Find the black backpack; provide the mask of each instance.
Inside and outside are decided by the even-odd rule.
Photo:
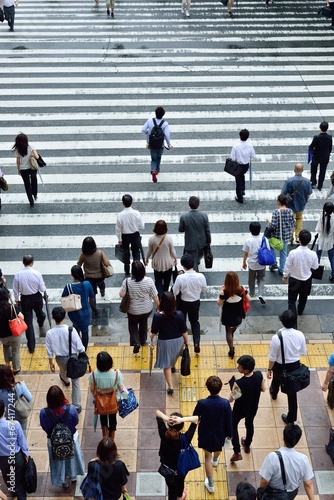
[[[163,132],[162,127],[164,120],[161,121],[159,125],[157,125],[157,123],[155,119],[153,119],[154,126],[151,131],[149,138],[149,148],[154,149],[161,149],[163,148],[164,140],[165,137]]]
[[[46,408],[46,412],[49,417],[55,424],[52,430],[50,437],[52,453],[52,457],[54,461],[61,461],[73,458],[74,456],[74,446],[73,437],[71,432],[69,428],[65,423],[68,413],[69,413],[70,405],[67,405],[64,415],[62,418],[61,422],[57,421],[52,414],[48,408]]]

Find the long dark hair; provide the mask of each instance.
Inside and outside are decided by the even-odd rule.
[[[14,145],[13,145],[12,149],[17,151],[21,157],[23,157],[27,155],[28,151],[28,138],[26,134],[22,133],[21,133],[17,136],[16,136]]]
[[[3,287],[1,287],[0,290],[0,316],[2,313],[5,314],[9,311],[10,307],[9,300],[9,293],[7,288]]]
[[[15,387],[15,380],[12,369],[9,366],[5,365],[0,365],[0,389],[5,389],[9,391],[12,391],[13,387]]]
[[[81,267],[77,265],[73,265],[71,269],[71,274],[74,279],[80,282],[83,282],[84,280],[84,275]]]
[[[97,248],[96,243],[93,237],[89,236],[85,238],[84,239],[82,245],[82,253],[87,256],[92,255],[96,252]]]
[[[161,299],[159,307],[159,310],[165,314],[167,316],[175,316],[176,312],[176,302],[174,294],[168,291],[163,293]]]
[[[334,211],[334,206],[332,202],[326,202],[323,207],[322,220],[322,224],[323,230],[325,235],[328,235],[330,231],[331,223],[331,215]]]
[[[97,456],[100,460],[101,462],[109,464],[112,464],[117,460],[118,456],[117,447],[114,441],[109,437],[105,437],[98,443],[97,450]]]
[[[54,410],[56,415],[59,415],[63,413],[63,406],[68,404],[69,403],[64,394],[62,390],[59,386],[54,385],[49,388],[49,389],[46,396],[47,406],[49,408]]]

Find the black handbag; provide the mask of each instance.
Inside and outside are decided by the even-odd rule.
[[[281,331],[278,331],[277,334],[280,340],[281,345],[282,361],[282,371],[280,379],[281,391],[286,394],[293,394],[307,387],[310,383],[310,371],[308,367],[304,364],[300,363],[299,367],[291,372],[287,372],[285,365],[284,349],[283,344],[283,340]]]
[[[125,295],[122,299],[119,307],[119,311],[123,313],[127,313],[129,309],[130,305],[130,297],[128,285],[128,280],[126,280],[126,291]]]
[[[89,363],[89,359],[85,351],[80,353],[75,357],[72,357],[72,332],[73,328],[69,326],[69,358],[67,364],[67,372],[66,374],[68,378],[73,379],[77,379],[85,375],[87,371],[87,366],[89,366],[89,372],[91,369]]]
[[[311,269],[312,275],[312,279],[322,280],[324,270],[324,266],[323,265],[319,265],[317,269]],[[313,250],[319,235],[317,234],[316,234],[313,241],[311,248],[311,250]]]
[[[40,167],[42,168],[46,166],[47,165],[46,163],[41,156],[41,155],[38,156],[40,157],[36,160],[39,166]]]
[[[184,347],[182,355],[181,365],[180,372],[182,376],[189,376],[191,372],[190,366],[191,364],[189,351],[188,347]]]
[[[257,489],[257,500],[289,500],[289,495],[286,488],[286,476],[283,458],[280,451],[275,451],[279,459],[280,463],[281,473],[283,484],[284,489],[283,490],[271,488],[270,486],[266,486],[265,488],[261,488],[261,487]]]
[[[128,264],[128,253],[121,244],[116,244],[115,247],[115,259],[118,260],[124,264]]]
[[[272,236],[274,232],[274,229],[271,227],[269,226],[265,228],[264,232],[264,236],[268,239],[270,239]]]
[[[25,487],[26,491],[28,494],[36,492],[37,488],[37,470],[36,465],[32,457],[30,456],[29,455],[28,460],[25,464],[25,473],[24,477]]]
[[[2,9],[0,7],[0,22],[4,22],[4,13]]]
[[[175,264],[174,270],[173,268],[172,273],[173,282],[174,284],[179,273],[177,266]]]
[[[204,248],[204,256],[205,268],[207,269],[211,269],[213,265],[213,256],[210,245],[206,245]]]
[[[176,473],[177,472],[166,465],[162,463],[161,464],[158,470],[159,474],[161,474],[165,479],[167,483],[173,483]]]
[[[224,171],[235,177],[241,174],[242,174],[242,170],[241,166],[237,161],[233,161],[231,158],[227,158],[225,164]]]
[[[333,463],[334,465],[334,430],[332,427],[330,430],[329,438],[329,442],[326,446],[325,444],[325,448]]]

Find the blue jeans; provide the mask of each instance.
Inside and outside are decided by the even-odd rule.
[[[331,276],[334,277],[334,246],[333,248],[328,250],[328,256],[331,268]],[[322,253],[322,250],[317,249],[317,253],[319,264],[320,262],[321,257]]]
[[[284,246],[282,250],[280,252],[280,256],[279,271],[283,272],[284,270],[285,265],[287,257],[287,250],[288,242],[284,242]],[[276,251],[274,248],[270,247],[271,251],[272,254],[276,261]]]
[[[151,157],[151,172],[156,171],[160,172],[160,167],[161,159],[163,152],[163,148],[159,149],[150,149]]]

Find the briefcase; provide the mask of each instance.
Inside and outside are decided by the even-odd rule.
[[[316,269],[312,269],[312,279],[322,280],[324,270],[324,266],[322,265],[318,265],[320,266]]]
[[[115,258],[120,261],[124,264],[128,264],[128,262],[126,258],[127,257],[127,253],[123,246],[119,244],[116,244],[115,247]]]
[[[318,9],[318,15],[320,15],[327,18],[331,18],[332,17],[332,13],[331,8],[325,6]]]
[[[224,171],[235,177],[241,174],[242,172],[241,166],[237,161],[233,161],[231,158],[227,158],[225,164],[225,166]]]

